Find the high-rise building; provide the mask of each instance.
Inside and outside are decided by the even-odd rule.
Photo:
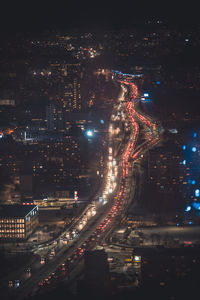
[[[147,176],[148,180],[147,189],[144,193],[145,193],[145,207],[151,210],[161,214],[169,214],[176,210],[179,210],[182,205],[180,190],[180,187],[182,182],[182,178],[180,170],[180,152],[172,143],[172,146],[168,140],[168,146],[162,147],[158,147],[154,149],[149,150],[148,155],[148,172]]]
[[[21,174],[20,177],[20,186],[21,198],[23,202],[32,202],[33,183],[32,180],[32,175],[31,173],[29,174]]]
[[[80,64],[74,63],[70,64],[57,62],[52,64],[51,63],[52,78],[54,79],[55,87],[54,86],[55,92],[56,90],[55,96],[58,101],[62,103],[64,110],[69,112],[74,111],[80,111],[82,108],[81,102],[80,83],[83,76],[83,71]]]
[[[58,106],[53,104],[49,104],[46,108],[46,116],[47,126],[47,130],[51,132],[56,131],[62,132],[64,127],[63,112],[62,108],[58,107]]]
[[[74,111],[79,111],[82,109],[81,96],[80,87],[80,83],[79,79],[75,78],[72,80],[71,80],[63,86],[63,92],[61,96],[61,100],[63,104],[64,109],[69,112]]]
[[[182,179],[183,186],[182,191],[187,205],[185,211],[187,212],[196,210],[197,214],[199,214],[200,206],[200,194],[199,192],[200,188],[199,184],[200,180],[199,170],[200,166],[200,152],[199,145],[200,137],[197,131],[193,132],[190,130],[184,137],[186,143],[181,146],[183,156],[180,165],[183,181]]]
[[[73,110],[81,110],[81,97],[80,88],[80,84],[77,79],[74,79],[73,82]]]

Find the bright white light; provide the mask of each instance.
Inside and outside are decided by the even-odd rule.
[[[110,167],[111,169],[112,165],[112,157],[109,157],[108,167]]]
[[[141,257],[140,256],[136,256],[135,254],[134,258],[135,259],[133,260],[137,262],[141,260]]]
[[[174,134],[177,134],[178,132],[179,131],[175,128],[171,129],[169,129],[169,133],[170,132]]]
[[[90,130],[89,129],[86,133],[88,137],[92,137],[93,136],[93,132]]]
[[[191,210],[191,206],[187,206],[185,210],[187,212]]]
[[[144,97],[149,97],[149,93],[144,93]]]
[[[199,189],[196,189],[195,192],[195,197],[199,197],[200,193]]]

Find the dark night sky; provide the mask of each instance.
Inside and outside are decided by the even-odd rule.
[[[169,5],[169,1],[160,1],[160,5],[154,5],[150,0],[148,5],[140,0],[136,1],[127,1],[119,0],[114,3],[110,1],[104,2],[95,0],[89,3],[85,1],[76,0],[68,1],[50,1],[48,2],[41,0],[39,4],[38,2],[29,0],[25,1],[11,1],[7,0],[4,4],[1,1],[0,10],[0,31],[3,32],[32,31],[39,31],[45,29],[63,28],[64,29],[72,29],[80,27],[82,29],[111,29],[126,28],[135,24],[135,20],[146,20],[150,18],[163,18],[178,24],[181,23],[188,24],[192,23],[199,24],[198,8],[192,5],[190,0],[190,5],[184,1],[179,6],[174,4]]]

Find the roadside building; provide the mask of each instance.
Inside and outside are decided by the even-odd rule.
[[[84,279],[78,281],[78,290],[80,294],[85,296],[86,298],[86,295],[96,295],[97,292],[99,296],[101,296],[105,295],[106,291],[108,291],[110,283],[110,279],[109,266],[107,259],[107,253],[103,250],[89,250],[84,253]]]
[[[34,205],[0,205],[0,242],[3,241],[20,241],[25,240],[30,236],[37,226],[38,224],[38,206]]]

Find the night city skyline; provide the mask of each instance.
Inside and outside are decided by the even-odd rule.
[[[156,5],[139,2],[95,3],[65,3],[53,2],[39,4],[28,2],[26,3],[2,4],[0,23],[0,244],[0,298],[9,300],[80,299],[155,299],[172,300],[197,299],[200,270],[200,106],[200,26],[197,7],[184,3],[171,6],[167,2]]]

